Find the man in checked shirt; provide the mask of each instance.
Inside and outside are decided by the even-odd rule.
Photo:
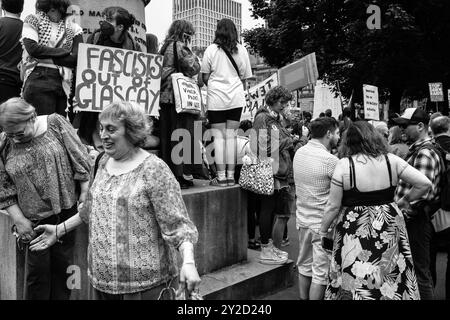
[[[434,298],[432,277],[430,267],[430,247],[433,231],[430,219],[433,213],[438,209],[435,204],[439,199],[440,189],[439,185],[441,172],[443,169],[439,155],[433,146],[433,141],[428,134],[429,115],[423,110],[418,108],[408,108],[401,117],[394,119],[394,122],[398,124],[403,130],[412,144],[406,159],[409,164],[426,175],[428,179],[432,182],[432,187],[428,193],[421,199],[410,204],[409,208],[402,209],[405,216],[407,229],[420,293],[422,300],[431,300]],[[403,196],[408,201],[408,195],[413,187],[400,179],[396,192],[395,199],[398,202]]]

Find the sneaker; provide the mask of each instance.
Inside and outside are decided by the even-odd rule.
[[[273,245],[273,243],[272,239],[269,239],[269,246],[271,246],[272,247],[274,252],[281,257],[283,257],[287,259],[288,259],[288,255],[289,255],[288,253],[279,249]]]
[[[265,246],[261,246],[261,251],[260,255],[259,262],[263,264],[274,265],[281,265],[286,263],[287,261],[287,257],[282,257],[279,255],[275,253],[272,246],[266,245]]]
[[[281,243],[281,247],[285,247],[290,245],[290,243],[289,238],[285,238],[287,239],[283,239]]]
[[[232,186],[236,185],[236,183],[234,179],[235,178],[230,178],[232,179],[227,179],[227,186]]]
[[[226,179],[224,180],[219,180],[217,177],[210,181],[210,183],[211,186],[226,187],[228,186],[228,183]]]

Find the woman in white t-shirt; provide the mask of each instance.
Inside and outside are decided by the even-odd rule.
[[[238,43],[238,34],[235,24],[229,19],[223,19],[218,22],[214,42],[205,51],[201,69],[203,82],[208,86],[207,97],[208,119],[214,132],[214,141],[215,161],[218,176],[210,184],[218,186],[231,186],[235,184],[234,173],[236,162],[236,130],[238,129],[242,110],[246,102],[243,81],[252,76],[251,67],[248,53],[244,46]]]

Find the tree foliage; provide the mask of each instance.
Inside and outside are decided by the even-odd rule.
[[[253,7],[252,12],[253,17],[265,19],[268,27],[244,31],[244,40],[272,66],[280,67],[312,52],[316,52],[319,73],[324,80],[330,83],[340,81],[342,93],[347,98],[354,92],[355,101],[362,101],[362,83],[372,84],[379,87],[382,98],[390,98],[392,107],[398,112],[401,97],[420,98],[428,96],[428,82],[444,82],[444,87],[450,80],[450,60],[447,56],[446,46],[450,41],[450,0],[380,0],[376,1],[352,0],[277,0],[269,2],[264,0],[250,0]],[[370,4],[377,4],[381,9],[381,30],[370,30],[366,23],[369,16],[367,9]]]

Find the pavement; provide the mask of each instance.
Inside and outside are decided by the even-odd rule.
[[[445,275],[446,271],[447,255],[444,253],[438,253],[437,260],[437,285],[435,289],[435,300],[445,300]],[[297,260],[299,247],[298,234],[295,225],[295,217],[290,217],[288,224],[288,236],[290,241],[290,245],[281,249],[289,253],[289,258],[295,261]],[[266,297],[262,300],[299,300],[298,285],[298,279],[299,278],[295,277],[293,286],[281,291]]]

